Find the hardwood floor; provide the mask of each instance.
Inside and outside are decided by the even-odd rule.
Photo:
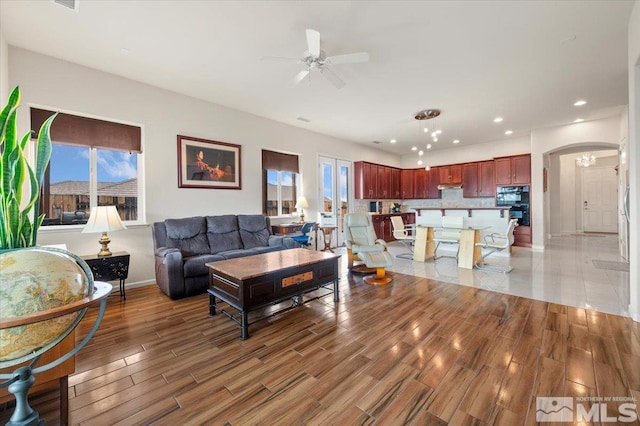
[[[367,286],[359,276],[344,276],[340,283],[341,299],[336,307],[330,295],[250,325],[250,339],[241,342],[237,325],[224,316],[208,317],[208,297],[203,295],[173,302],[153,286],[128,290],[126,303],[111,296],[105,319],[93,340],[77,356],[76,373],[69,378],[70,420],[72,424],[104,425],[295,424],[321,425],[398,424],[535,424],[536,396],[640,397],[640,325],[627,318],[393,273],[394,283],[385,287]],[[30,403],[50,425],[59,423],[56,391],[31,396]],[[96,310],[92,310],[78,328],[77,337],[81,338],[93,322]],[[607,413],[617,415],[619,402],[609,401]],[[0,413],[0,421],[5,422],[12,412],[11,406]]]

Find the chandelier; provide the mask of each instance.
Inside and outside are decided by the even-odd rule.
[[[434,119],[440,115],[441,111],[437,109],[426,109],[416,113],[414,117],[419,123],[420,134],[429,132],[429,129],[421,123],[426,120]],[[438,136],[442,131],[438,129],[431,132],[431,137],[434,143],[438,141]],[[419,157],[423,157],[424,152],[421,148],[418,152]],[[428,151],[433,146],[429,143],[425,146]],[[423,162],[420,158],[418,161],[418,165],[423,165]],[[412,149],[417,151],[417,146]],[[428,165],[425,169],[429,169]]]
[[[588,153],[583,153],[580,157],[576,158],[576,165],[579,167],[588,167],[595,164],[596,162],[596,157],[587,152]]]

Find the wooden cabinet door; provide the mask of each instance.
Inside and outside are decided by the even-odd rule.
[[[384,166],[376,166],[377,174],[377,198],[383,199],[387,199],[391,198],[391,168]]]
[[[440,166],[436,169],[438,173],[438,180],[439,184],[451,184],[450,166]]]
[[[462,166],[462,172],[463,178],[462,182],[463,186],[463,198],[471,198],[478,197],[478,188],[479,184],[478,173],[478,163],[467,163]]]
[[[494,160],[495,174],[495,181],[496,185],[511,185],[512,181],[512,174],[511,165],[512,163],[510,158],[500,158]]]
[[[495,178],[494,161],[478,162],[478,197],[495,197],[496,186],[495,183]]]
[[[424,168],[418,168],[420,169],[415,169],[414,174],[414,194],[415,198],[420,199],[428,198],[428,194],[427,191],[429,182],[428,180],[429,176]]]
[[[382,239],[383,237],[383,219],[382,215],[372,215],[372,221],[374,230],[377,238]]]
[[[390,193],[390,197],[397,200],[402,198],[401,183],[401,169],[391,168],[391,178]]]
[[[365,199],[364,178],[364,166],[363,162],[359,161],[354,163],[354,195],[355,199]]]
[[[373,167],[376,167],[370,163],[364,162],[354,162],[354,175],[355,197],[357,199],[370,199],[375,198],[377,187],[377,183],[373,175]]]
[[[427,173],[428,177],[427,196],[426,198],[433,199],[437,199],[441,198],[441,193],[438,188],[439,182],[439,173],[438,168],[431,168]]]
[[[401,193],[402,199],[411,199],[415,198],[414,191],[414,175],[415,169],[403,169],[401,172],[401,179],[402,191]]]
[[[513,176],[512,183],[515,185],[526,185],[530,184],[531,177],[531,170],[530,155],[523,155],[521,156],[513,157],[512,160]]]
[[[453,184],[461,184],[462,182],[462,165],[460,164],[456,164],[454,165],[450,165],[449,167],[450,179],[450,183]]]

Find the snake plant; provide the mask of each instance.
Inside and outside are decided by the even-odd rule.
[[[38,215],[40,199],[40,189],[42,185],[45,171],[50,160],[52,148],[50,136],[50,127],[55,115],[46,120],[40,129],[36,143],[34,161],[35,169],[30,165],[25,151],[29,142],[31,133],[27,132],[19,141],[17,126],[17,111],[20,101],[20,90],[17,86],[10,94],[7,105],[3,108],[0,114],[0,151],[1,155],[0,168],[0,250],[15,248],[28,247],[36,245],[37,231],[43,220],[44,214]]]

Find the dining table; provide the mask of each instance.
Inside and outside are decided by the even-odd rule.
[[[458,268],[473,269],[476,264],[482,265],[482,254],[481,247],[475,243],[480,243],[481,231],[491,227],[485,226],[482,227],[445,228],[448,229],[455,229],[460,231],[460,237],[458,259]],[[434,258],[436,243],[434,239],[436,231],[446,229],[440,224],[420,224],[415,226],[415,243],[413,260],[419,262],[425,262],[426,260]]]

